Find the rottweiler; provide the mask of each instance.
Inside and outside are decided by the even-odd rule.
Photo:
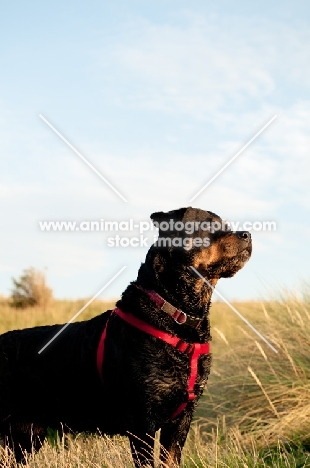
[[[13,449],[17,461],[22,461],[25,453],[40,449],[49,429],[78,432],[128,435],[135,466],[153,466],[153,450],[155,433],[160,429],[161,461],[166,466],[179,466],[183,446],[187,436],[195,408],[206,384],[211,364],[209,311],[213,289],[220,278],[233,276],[250,259],[252,247],[251,236],[247,231],[232,232],[219,216],[209,211],[189,207],[167,212],[157,212],[150,216],[158,231],[158,239],[150,248],[138,272],[137,280],[129,284],[114,309],[88,320],[70,324],[43,352],[38,353],[64,325],[43,326],[7,332],[0,336],[0,434],[5,444]]]

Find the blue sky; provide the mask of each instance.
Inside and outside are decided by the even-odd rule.
[[[1,213],[0,294],[9,295],[11,279],[30,266],[47,270],[48,281],[56,297],[91,297],[125,264],[128,268],[101,296],[105,298],[118,297],[130,280],[134,280],[140,263],[145,258],[146,248],[126,249],[110,249],[103,233],[40,233],[38,222],[42,220],[96,220],[149,219],[151,212],[168,210],[191,205],[212,211],[226,219],[243,221],[272,220],[277,222],[277,232],[253,232],[253,255],[247,266],[233,278],[220,280],[218,290],[229,299],[263,298],[271,291],[283,287],[293,290],[310,276],[309,234],[310,182],[310,79],[309,2],[183,1],[162,1],[18,2],[14,1],[2,3],[0,22],[0,207]],[[129,200],[126,204],[91,171],[40,118],[39,113],[45,117]],[[276,113],[277,118],[192,204],[189,199]]]

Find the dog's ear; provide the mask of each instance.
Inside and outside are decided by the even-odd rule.
[[[188,209],[189,208],[180,208],[180,209],[167,212],[156,212],[150,215],[151,220],[156,223],[162,223],[160,222],[165,221],[169,222],[172,218],[175,221],[179,221],[183,220],[184,215]]]

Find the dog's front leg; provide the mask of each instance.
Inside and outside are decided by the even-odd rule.
[[[160,460],[165,468],[175,468],[180,466],[181,455],[183,447],[185,443],[192,419],[193,409],[186,409],[174,420],[168,422],[161,428],[160,441],[161,446],[160,451]]]
[[[146,467],[151,468],[154,466],[154,450],[155,432],[152,434],[146,434],[145,432],[143,433],[134,434],[128,433],[133,459],[136,468],[142,468]]]

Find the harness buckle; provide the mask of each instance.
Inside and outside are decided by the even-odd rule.
[[[177,349],[182,352],[190,355],[194,348],[194,344],[190,344],[185,342],[182,340],[181,339],[177,345],[176,344],[176,349]]]
[[[187,315],[181,310],[176,309],[176,308],[166,301],[165,300],[161,307],[161,309],[173,318],[177,324],[181,325],[185,323],[187,319]]]

